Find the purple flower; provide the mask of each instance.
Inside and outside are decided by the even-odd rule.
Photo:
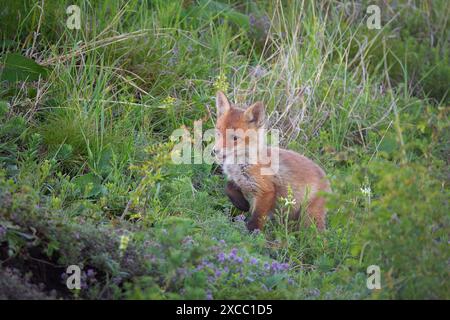
[[[250,264],[254,265],[258,264],[258,259],[257,259],[253,257],[250,259]]]
[[[88,269],[87,272],[87,277],[95,277],[96,272],[92,269]]]
[[[316,297],[320,295],[320,290],[316,288],[311,289],[309,290],[309,294],[314,297]]]
[[[213,300],[213,296],[211,292],[209,290],[206,295],[206,299],[209,300]]]
[[[219,277],[223,274],[222,273],[218,268],[215,272],[216,279],[217,278]]]
[[[238,255],[235,259],[236,262],[240,264],[244,263],[243,262],[243,258],[239,256]]]
[[[281,266],[278,262],[274,261],[273,263],[272,261],[271,269],[276,272],[280,270],[280,266]]]
[[[275,261],[273,262],[271,267],[274,272],[278,272],[285,271],[289,269],[289,264],[287,263],[283,263],[281,264]]]
[[[224,262],[226,258],[225,259],[225,255],[222,251],[221,253],[219,253],[217,257],[219,262]]]
[[[238,252],[237,248],[233,248],[230,253],[229,256],[229,258],[234,260],[236,258],[237,250]]]
[[[265,262],[263,266],[265,270],[270,270],[270,264],[267,262]]]
[[[118,276],[116,276],[112,278],[112,282],[117,285],[119,285],[122,281],[122,277]]]

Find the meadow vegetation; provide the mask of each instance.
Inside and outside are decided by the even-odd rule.
[[[449,299],[449,119],[450,85],[449,26],[450,7],[447,0],[421,1],[296,1],[208,0],[48,1],[2,1],[0,45],[0,298],[136,299]],[[205,130],[214,126],[215,117],[214,96],[219,88],[240,105],[262,100],[267,108],[269,128],[281,129],[281,145],[311,157],[326,170],[334,192],[328,196],[327,230],[321,233],[312,226],[293,232],[274,219],[261,233],[249,234],[242,216],[224,195],[225,178],[216,164],[174,165],[169,156],[175,142],[169,138],[174,130],[183,127],[192,130],[195,121],[202,119]],[[68,290],[65,283],[69,264],[82,267],[82,290]],[[81,30],[66,28],[66,7],[75,3],[81,8]],[[376,3],[381,7],[381,29],[367,29],[366,6]],[[366,285],[368,265],[378,265],[381,270],[381,290],[369,290]]]

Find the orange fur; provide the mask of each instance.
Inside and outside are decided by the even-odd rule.
[[[243,133],[250,129],[259,129],[264,127],[264,111],[262,103],[256,103],[245,110],[231,105],[223,93],[218,92],[216,101],[218,118],[216,124],[217,135],[214,149],[218,158],[223,161],[224,172],[236,187],[232,189],[234,199],[230,195],[230,190],[226,191],[233,203],[242,196],[250,203],[251,217],[247,224],[248,230],[262,229],[267,218],[273,213],[278,197],[287,197],[289,186],[296,202],[294,206],[295,214],[291,215],[293,219],[298,219],[301,208],[306,208],[307,219],[306,223],[313,221],[320,230],[324,230],[326,217],[325,200],[318,192],[330,192],[330,186],[323,170],[309,158],[289,150],[278,148],[268,148],[269,159],[273,152],[279,152],[279,171],[269,175],[261,175],[261,168],[270,167],[270,162],[263,164],[259,162],[252,164],[228,164],[229,150],[233,147],[240,152],[248,147],[255,148],[261,147],[249,145],[250,141],[247,137],[235,134],[230,136],[226,129],[240,129]]]

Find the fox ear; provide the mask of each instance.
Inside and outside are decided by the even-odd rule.
[[[231,108],[230,104],[224,93],[220,91],[218,91],[216,95],[216,101],[217,113],[217,117],[221,116]]]
[[[265,112],[264,107],[262,102],[257,102],[252,105],[244,112],[244,116],[246,120],[250,123],[254,124],[257,128],[263,126],[265,119]]]

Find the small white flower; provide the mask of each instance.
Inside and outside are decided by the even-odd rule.
[[[360,188],[362,194],[365,196],[369,197],[371,194],[371,190],[370,186],[365,186],[362,188]]]
[[[287,197],[285,198],[280,198],[284,201],[284,205],[287,207],[288,206],[292,206],[296,205],[296,201],[295,198]]]

